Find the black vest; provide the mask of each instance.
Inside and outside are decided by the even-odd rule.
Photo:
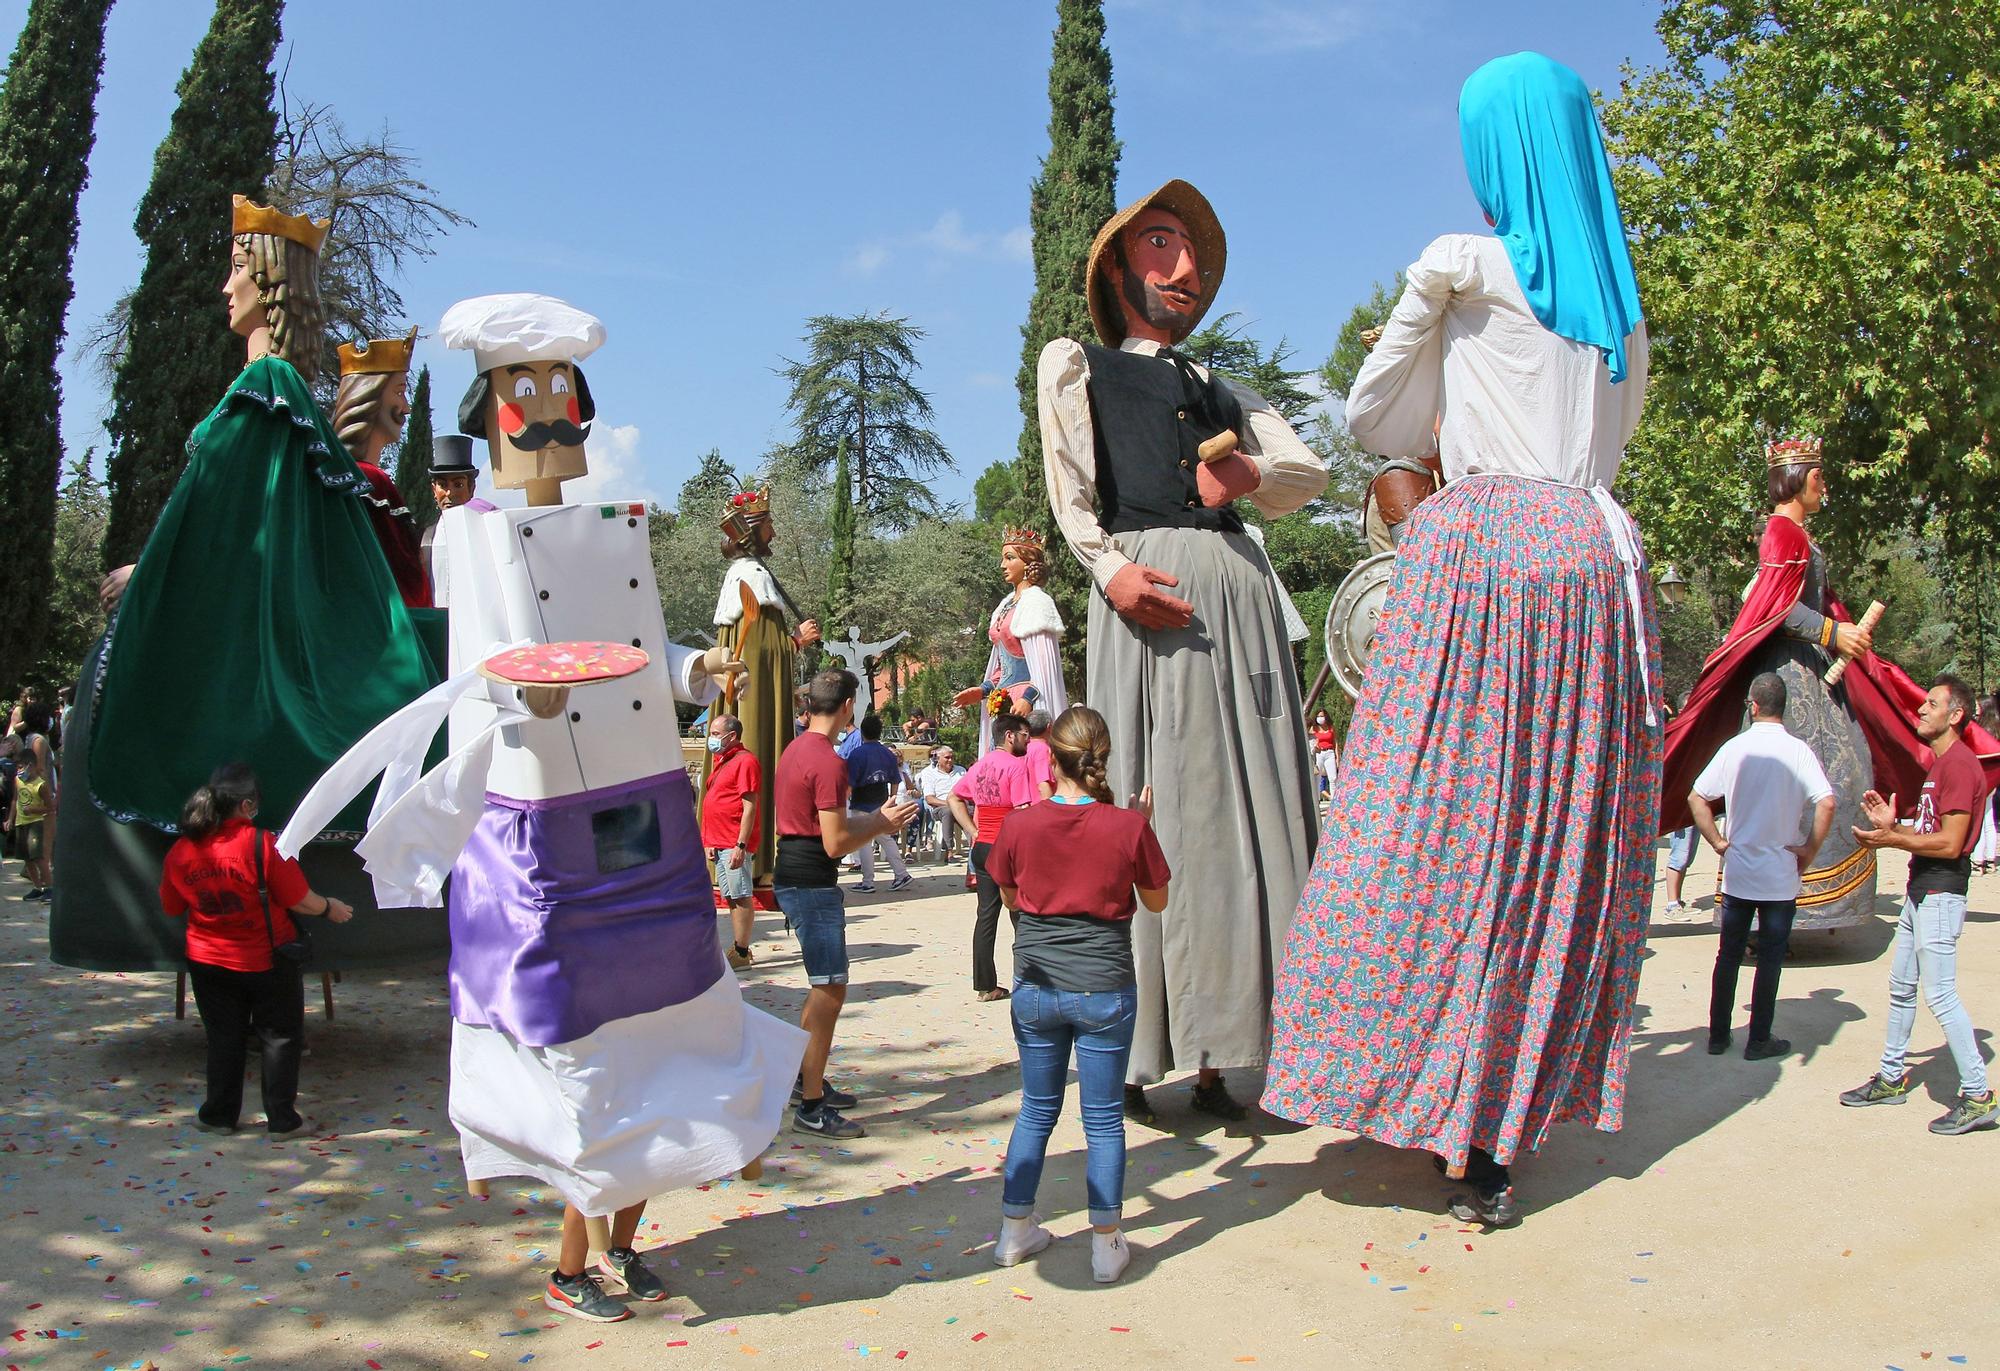
[[[1202,504],[1196,478],[1200,442],[1227,427],[1243,433],[1240,404],[1213,376],[1206,383],[1165,359],[1083,343],[1090,375],[1087,388],[1093,423],[1100,524],[1110,534],[1162,527],[1240,532],[1244,524],[1232,508],[1209,509]]]

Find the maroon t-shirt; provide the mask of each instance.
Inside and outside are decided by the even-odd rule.
[[[1065,804],[1051,798],[1005,814],[987,861],[987,871],[1000,885],[1015,888],[1019,914],[1013,947],[1016,980],[1060,990],[1082,993],[1117,991],[1132,986],[1131,921],[1137,903],[1135,888],[1165,888],[1171,874],[1155,834],[1142,813],[1101,803]]]
[[[810,887],[831,887],[837,884],[838,862],[826,855],[819,820],[820,811],[846,812],[849,788],[847,767],[825,735],[809,730],[796,737],[780,754],[772,793],[778,848],[773,884]]]
[[[1914,902],[1931,893],[1967,894],[1970,872],[1969,856],[1980,834],[1982,808],[1987,792],[1983,768],[1973,750],[1961,741],[1934,760],[1920,793],[1914,826],[1920,835],[1940,832],[1943,816],[1963,811],[1969,818],[1962,851],[1952,857],[1926,857],[1912,854],[1907,893]]]

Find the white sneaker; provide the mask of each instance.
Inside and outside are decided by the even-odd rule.
[[[1671,901],[1662,909],[1661,922],[1675,924],[1688,922],[1698,913],[1691,906],[1682,901]]]
[[[1019,1219],[1003,1217],[1002,1229],[994,1249],[994,1259],[997,1265],[1010,1267],[1047,1247],[1052,1240],[1052,1234],[1040,1225],[1038,1215]]]
[[[1105,1234],[1092,1229],[1092,1268],[1094,1280],[1099,1283],[1111,1283],[1117,1281],[1130,1263],[1130,1250],[1121,1228]]]

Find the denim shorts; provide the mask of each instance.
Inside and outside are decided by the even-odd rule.
[[[726,859],[735,849],[712,849],[710,855],[717,889],[724,900],[738,903],[749,902],[752,898],[753,853],[744,853],[740,864],[732,869]]]
[[[1687,873],[1697,853],[1698,831],[1691,825],[1675,832],[1671,836],[1668,863],[1669,869],[1682,873]]]
[[[789,927],[796,936],[809,983],[815,985],[846,985],[849,979],[849,962],[845,936],[844,893],[837,887],[801,887],[776,885],[774,894]]]

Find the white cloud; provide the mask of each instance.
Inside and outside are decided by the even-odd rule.
[[[652,488],[640,451],[641,431],[638,425],[608,425],[601,422],[593,425],[586,446],[588,473],[580,479],[565,482],[563,498],[568,503],[590,503],[603,500],[628,501],[653,501],[659,498]]]
[[[995,232],[968,231],[961,211],[947,208],[930,226],[910,233],[866,242],[852,252],[843,267],[851,275],[872,276],[896,257],[914,250],[934,267],[953,260],[990,260],[1023,261],[1030,257],[1031,237],[1029,228],[1024,225]]]

